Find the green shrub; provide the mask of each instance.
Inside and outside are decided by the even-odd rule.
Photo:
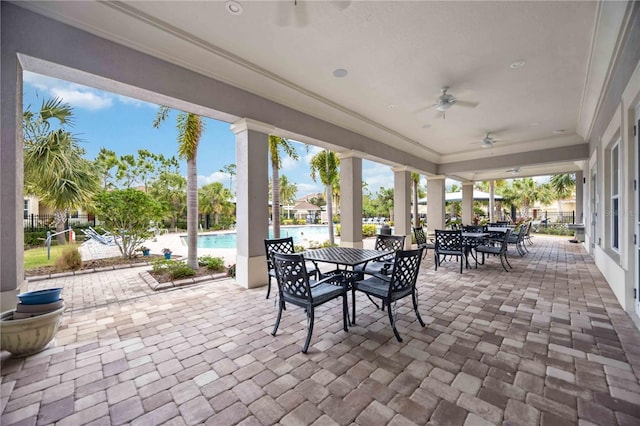
[[[551,225],[546,227],[540,226],[537,231],[533,230],[531,231],[540,234],[555,235],[568,236],[572,236],[575,232],[561,225],[557,226]]]
[[[341,226],[340,224],[336,224],[334,227],[334,234],[337,236],[341,236]]]
[[[304,252],[306,250],[304,246],[300,245],[294,245],[294,252],[298,253],[299,252]]]
[[[363,237],[371,237],[376,235],[376,225],[372,224],[366,224],[362,225],[362,231]]]
[[[184,262],[180,261],[171,260],[163,259],[157,259],[152,262],[152,272],[159,274],[169,273],[172,280],[177,279],[193,276],[196,272]]]
[[[46,238],[46,231],[24,231],[24,249],[26,249],[40,246],[40,247],[44,245]],[[54,237],[52,240],[52,245],[56,241]]]
[[[306,219],[296,219],[296,224],[299,225],[305,225],[307,224]]]
[[[295,222],[295,220],[293,219],[283,219],[282,221],[282,225],[293,225]]]
[[[82,267],[82,261],[81,256],[76,246],[69,246],[64,248],[62,252],[55,262],[55,269],[59,271],[77,270]]]
[[[225,269],[224,262],[223,258],[219,257],[214,257],[208,255],[202,256],[198,258],[198,262],[199,266],[205,266],[209,270],[215,272],[220,272]]]

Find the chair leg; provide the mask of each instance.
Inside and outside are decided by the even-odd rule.
[[[398,331],[394,320],[391,305],[391,303],[387,301],[388,315],[395,337],[397,338],[398,342],[402,342],[403,340],[400,336]]]
[[[507,252],[504,253],[504,258],[506,262],[510,269],[514,269],[513,268],[510,264],[508,260]]]
[[[274,326],[274,328],[271,334],[272,334],[274,337],[276,333],[279,326],[280,320],[281,320],[282,312],[284,308],[284,301],[282,300],[280,300],[278,313],[277,316],[276,322]]]
[[[267,292],[266,299],[268,299],[270,295],[271,285],[271,275],[268,275],[268,288]]]
[[[347,292],[345,292],[342,297],[343,299],[343,329],[346,333],[348,330],[348,325],[347,327],[348,317],[348,309]]]
[[[352,320],[351,324],[353,327],[356,323],[356,313],[355,315],[356,309],[356,303],[355,286],[353,282],[352,284],[352,311],[353,309],[352,316]]]
[[[503,254],[501,254],[500,257],[501,264],[506,272],[510,272],[509,271],[505,265],[506,256]]]
[[[311,306],[307,308],[307,315],[309,318],[308,334],[307,335],[304,346],[302,350],[302,353],[307,353],[310,342],[312,336],[314,321],[314,308]]]
[[[422,327],[425,327],[425,324],[421,317],[421,316],[418,310],[418,305],[417,298],[418,300],[417,294],[417,290],[413,290],[415,291],[412,294],[412,295],[414,310],[416,314],[418,320]]]

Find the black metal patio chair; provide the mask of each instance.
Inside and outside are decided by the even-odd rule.
[[[268,283],[268,289],[266,297],[268,299],[270,295],[272,278],[275,278],[275,270],[270,256],[274,253],[294,254],[295,250],[293,237],[285,237],[287,238],[271,239],[266,239],[264,240],[267,263]],[[307,265],[307,272],[316,278],[318,278],[319,271],[316,264],[309,262]]]
[[[355,271],[364,274],[372,275],[377,274],[389,275],[392,271],[394,257],[396,252],[403,249],[406,236],[402,235],[385,235],[379,234],[376,238],[374,249],[381,251],[390,251],[394,252],[386,255],[376,260],[368,262],[361,266],[356,267]]]
[[[482,253],[482,259],[481,264],[484,265],[485,261],[485,254],[489,254],[496,255],[500,257],[501,264],[505,271],[509,272],[505,264],[512,268],[512,267],[508,261],[507,254],[508,244],[511,231],[509,228],[504,234],[502,240],[499,245],[491,244],[485,244],[475,247],[476,254],[475,258],[476,260],[476,268],[478,263],[477,256],[478,258],[478,253]]]
[[[428,249],[435,250],[435,242],[429,242],[424,231],[424,229],[421,225],[420,227],[413,227],[413,231],[416,242],[419,249],[424,249],[423,259],[425,258],[428,252]]]
[[[390,276],[384,275],[375,275],[363,280],[355,281],[353,292],[358,291],[365,293],[368,297],[380,298],[383,307],[387,307],[388,316],[395,336],[399,342],[403,341],[396,327],[397,321],[397,302],[401,299],[408,296],[412,296],[413,307],[418,320],[422,327],[425,326],[418,309],[418,293],[416,287],[416,282],[422,255],[422,248],[417,250],[397,251],[394,258],[393,272]],[[355,313],[355,299],[354,297],[352,307]]]
[[[525,222],[520,225],[516,230],[512,231],[509,238],[508,243],[515,246],[517,251],[521,255],[519,256],[524,256],[528,251],[525,244],[524,239],[527,232],[528,224]]]
[[[279,292],[279,309],[275,325],[271,334],[275,336],[281,320],[283,310],[285,310],[285,302],[304,308],[307,315],[307,336],[301,353],[307,353],[313,331],[315,312],[316,307],[337,298],[342,297],[343,319],[343,330],[348,332],[347,323],[348,310],[347,297],[348,283],[341,274],[333,275],[318,281],[310,281],[303,254],[287,254],[273,253],[271,262],[274,266]]]
[[[464,262],[466,260],[465,247],[461,230],[454,231],[446,230],[436,230],[435,233],[436,237],[435,250],[435,270],[437,270],[442,261],[448,256],[453,257],[460,260],[460,272],[462,274]]]

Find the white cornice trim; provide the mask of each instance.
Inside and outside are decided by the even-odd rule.
[[[622,36],[625,32],[630,20],[633,2],[625,1],[599,1],[597,10],[591,46],[585,78],[585,82],[579,112],[576,132],[586,140],[590,139],[594,124],[603,102],[610,80],[616,60],[624,41]]]
[[[230,125],[230,130],[236,135],[242,132],[250,130],[257,131],[269,135],[273,135],[275,130],[274,126],[255,120],[244,118]]]

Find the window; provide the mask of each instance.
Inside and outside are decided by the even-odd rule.
[[[620,175],[619,164],[619,143],[616,143],[611,150],[611,229],[612,233],[611,238],[611,248],[617,251],[619,248],[619,207],[620,203],[619,190]]]
[[[24,199],[23,210],[23,217],[24,219],[28,219],[29,215],[29,201],[28,199]]]

